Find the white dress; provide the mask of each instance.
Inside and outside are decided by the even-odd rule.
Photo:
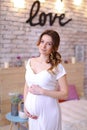
[[[35,115],[38,116],[38,119],[33,119],[29,118],[29,130],[61,130],[61,114],[60,107],[58,101],[59,100],[48,96],[42,95],[35,95],[28,92],[25,103],[25,106],[27,110],[31,115]],[[28,62],[26,66],[26,71],[25,78],[26,82],[29,87],[33,84],[39,85],[41,87],[48,90],[54,90],[57,83],[57,80],[62,77],[62,76],[66,74],[64,67],[60,63],[56,69],[55,74],[50,73],[46,70],[42,70],[42,71],[36,74],[33,71],[30,65],[30,60],[28,60]]]

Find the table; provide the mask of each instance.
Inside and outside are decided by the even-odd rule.
[[[13,116],[12,117],[11,112],[10,112],[6,114],[6,119],[10,121],[11,122],[10,125],[10,129],[8,130],[12,130],[13,124],[16,123],[17,123],[18,127],[18,130],[20,130],[20,123],[26,123],[27,125],[28,119],[23,119],[18,116]]]

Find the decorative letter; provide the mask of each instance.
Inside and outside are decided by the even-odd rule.
[[[57,14],[55,14],[55,15],[52,20],[52,13],[48,13],[47,15],[49,16],[50,20],[50,26],[52,26],[56,19],[57,18],[58,18]]]
[[[61,14],[59,17],[59,23],[62,27],[63,26],[68,23],[68,22],[72,20],[73,19],[70,19],[63,23],[63,22],[60,21],[65,18],[65,14]]]
[[[30,17],[26,22],[26,23],[30,23],[31,26],[36,26],[37,25],[44,26],[46,22],[47,18],[48,15],[49,17],[49,22],[50,26],[52,26],[57,18],[59,19],[59,22],[60,26],[63,26],[72,20],[72,18],[67,20],[68,21],[63,22],[61,21],[65,18],[65,14],[64,13],[59,16],[58,17],[57,12],[52,18],[52,13],[45,14],[45,12],[42,12],[39,16],[39,21],[37,23],[33,23],[33,20],[38,13],[40,8],[40,2],[39,1],[35,1],[32,6],[30,12]],[[34,7],[37,6],[36,11],[36,13]]]
[[[38,23],[32,23],[33,18],[36,16],[39,10],[40,6],[40,2],[39,1],[35,1],[37,2],[34,2],[30,11],[30,17],[26,22],[26,23],[30,23],[31,26],[34,26],[40,24]],[[37,9],[34,15],[33,10],[33,9],[36,4],[37,4]]]
[[[45,25],[46,21],[46,16],[44,12],[43,11],[40,15],[39,20],[40,25],[43,26]]]

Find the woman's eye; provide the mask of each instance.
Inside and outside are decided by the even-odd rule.
[[[39,42],[42,43],[44,43],[44,41]]]
[[[52,43],[48,43],[49,46],[52,46]]]

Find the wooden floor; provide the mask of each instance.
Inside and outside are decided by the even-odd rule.
[[[8,125],[6,126],[0,126],[0,130],[9,130],[10,128],[10,126]],[[14,125],[12,129],[13,130],[18,130],[18,129],[17,125]],[[29,130],[23,126],[21,126],[20,130]]]
[[[9,130],[10,128],[10,126],[8,125],[6,126],[2,126],[1,125],[0,130]],[[17,127],[15,126],[11,129],[13,130],[17,130]]]

